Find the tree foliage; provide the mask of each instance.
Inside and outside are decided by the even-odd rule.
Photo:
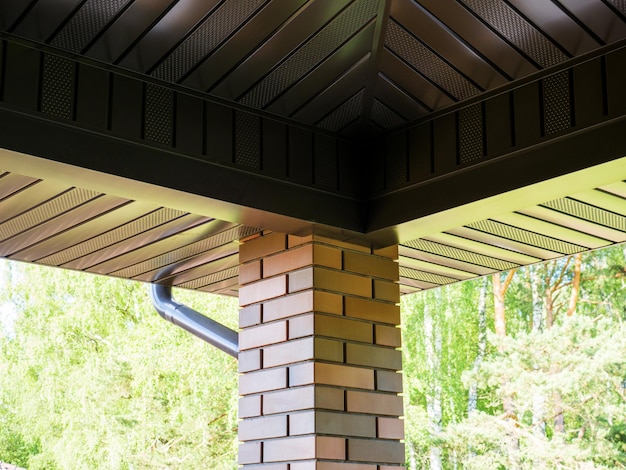
[[[407,458],[411,468],[524,469],[626,468],[626,291],[626,249],[621,245],[585,255],[562,259],[487,278],[492,296],[486,303],[488,321],[481,323],[478,298],[485,280],[470,281],[414,295],[405,297],[402,302],[405,365]],[[442,361],[428,361],[429,340],[423,332],[432,329],[442,331]],[[440,422],[434,424],[427,403],[437,400],[442,408]],[[481,331],[485,327],[488,340],[486,347],[480,348]],[[440,463],[428,458],[436,447],[442,458]],[[441,394],[434,393],[432,383],[445,383]],[[423,312],[436,309],[431,321]],[[424,324],[425,318],[435,325]],[[468,401],[471,392],[476,397]]]
[[[0,334],[0,459],[32,469],[115,469],[236,468],[236,431],[237,365],[234,359],[162,320],[151,307],[145,285],[102,277],[25,265],[3,265],[4,334]],[[210,316],[233,327],[237,317],[236,301],[227,298],[178,292],[181,299]],[[17,313],[13,320],[5,320],[10,314],[10,305]]]

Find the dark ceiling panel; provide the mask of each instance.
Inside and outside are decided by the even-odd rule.
[[[171,0],[133,0],[106,30],[102,31],[99,37],[89,47],[85,52],[85,56],[109,63],[116,63],[124,55],[125,51],[143,36],[171,4]]]
[[[606,4],[610,5],[623,15],[626,16],[626,1],[624,0],[604,0]]]
[[[498,34],[490,28],[486,28],[480,20],[459,2],[455,0],[418,0],[420,4],[449,28],[450,32],[457,35],[490,63],[505,75],[513,79],[521,77],[537,71],[538,69]]]
[[[443,58],[461,74],[469,79],[479,88],[484,90],[507,83],[507,79],[485,61],[465,43],[461,39],[458,35],[454,34],[418,3],[410,0],[398,0],[391,3],[390,15],[395,21],[414,35],[419,36],[420,41],[426,44],[434,53]]]
[[[26,12],[28,8],[34,4],[38,0],[12,0],[10,1],[4,1],[0,2],[0,27],[4,30],[9,30],[13,24],[17,21],[20,16]]]
[[[339,132],[358,120],[360,116],[364,97],[364,90],[360,90],[344,102],[339,104],[334,110],[315,123],[316,125],[324,129],[335,132]]]
[[[352,97],[362,90],[362,80],[370,71],[369,55],[364,57],[354,64],[354,66],[336,80],[324,90],[316,96],[315,102],[309,102],[292,115],[296,120],[312,124],[316,124],[343,105],[344,96]],[[362,103],[349,114],[354,115],[354,118],[361,116],[362,108]],[[321,128],[329,129],[327,127],[320,125]]]
[[[415,72],[420,74],[442,90],[441,91],[456,101],[466,99],[476,95],[482,90],[452,66],[443,58],[434,52],[416,36],[394,20],[390,19],[387,26],[386,47],[394,54],[409,65]]]
[[[398,127],[406,123],[407,119],[378,99],[374,99],[371,111],[371,120],[385,130],[390,130]]]
[[[227,0],[212,11],[206,19],[162,61],[150,74],[156,78],[171,82],[177,82],[188,74],[212,52],[218,46],[223,42],[248,20],[267,0]]]
[[[415,120],[428,114],[429,110],[416,100],[408,93],[392,81],[388,77],[381,73],[377,80],[374,94],[381,103],[385,103],[399,115],[410,121]]]
[[[157,22],[149,27],[141,38],[126,54],[117,64],[122,67],[144,73],[148,73],[187,37],[206,15],[218,4],[220,0],[179,0],[170,3]]]
[[[51,44],[57,47],[74,52],[81,52],[106,26],[117,15],[127,6],[130,0],[87,0],[58,33],[51,39]]]
[[[277,114],[286,115],[292,117],[303,107],[313,101],[317,102],[316,98],[323,90],[333,86],[334,82],[346,75],[346,64],[359,64],[370,60],[370,50],[374,40],[375,24],[371,23],[363,29],[337,50],[331,56],[305,77],[287,90],[280,99],[267,107],[267,111]],[[362,82],[358,81],[357,88],[362,87]],[[355,80],[361,80],[366,77],[361,76]],[[371,69],[370,65],[367,70]]]
[[[285,90],[314,69],[321,62],[325,60],[338,48],[369,23],[376,15],[378,11],[378,0],[357,0],[340,13],[317,33],[310,38],[297,50],[237,100],[243,104],[259,108],[264,108],[282,94]]]
[[[595,35],[598,39],[604,43],[609,43],[619,39],[626,35],[626,25],[612,12],[610,8],[600,0],[560,0],[560,2],[571,14],[575,16],[580,23],[584,25],[591,34]]]
[[[279,31],[300,17],[310,4],[303,6],[307,0],[276,0],[269,3],[240,28],[225,42],[204,59],[181,83],[192,88],[200,90],[210,90],[249,56],[256,53],[262,54],[261,49],[267,52],[272,49],[263,44],[270,40]],[[274,46],[289,45],[284,40],[282,44],[278,41]],[[267,67],[268,62],[261,61],[261,67]]]
[[[502,1],[470,0],[461,0],[465,6],[486,24],[526,55],[537,64],[542,67],[548,67],[564,60],[569,56],[563,50],[568,50],[569,42],[561,48],[550,40],[545,34],[530,23],[519,12],[506,2]],[[569,22],[569,18],[555,10],[554,5],[545,7],[549,2],[532,2],[540,10],[546,10],[547,14],[554,16],[555,12],[562,21]],[[585,34],[579,30],[579,36]]]
[[[339,0],[325,5],[319,2],[309,2],[287,22],[283,24],[277,31],[264,41],[258,44],[256,50],[248,57],[221,83],[209,91],[215,94],[233,100],[243,95],[267,74],[277,67],[295,53],[308,38],[316,34],[326,23],[330,21],[351,2],[347,0]]]
[[[561,9],[558,2],[551,1],[535,2],[529,2],[525,0],[507,0],[509,4],[532,23],[532,25],[567,51],[567,54],[571,56],[582,54],[590,51],[596,48],[600,45],[585,29]],[[470,0],[475,2],[480,0]]]
[[[80,6],[83,0],[38,0],[16,26],[12,32],[17,35],[41,42],[48,42],[55,33],[67,22],[69,22],[76,9]]]
[[[397,84],[398,87],[406,91],[420,106],[430,111],[454,104],[454,100],[448,95],[444,93],[432,82],[420,74],[416,74],[411,66],[390,51],[382,50],[379,57],[381,70],[387,78]]]

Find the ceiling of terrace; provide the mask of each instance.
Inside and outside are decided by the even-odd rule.
[[[44,179],[0,169],[0,257],[142,281],[163,283],[185,288],[229,295],[238,295],[238,249],[240,241],[260,233],[260,229],[215,219],[205,214],[194,214],[153,201],[142,201],[74,186],[63,176]],[[472,207],[461,208],[466,221],[459,224],[461,218],[457,215],[443,227],[424,222],[424,236],[402,242],[399,247],[400,289],[404,294],[448,284],[626,241],[626,181],[617,181],[529,206],[519,205],[525,194],[512,194],[509,200],[486,206],[491,217],[472,219]],[[615,174],[626,175],[626,157],[594,172],[586,171],[579,178],[591,181],[611,181]],[[541,186],[528,191],[541,194]],[[175,201],[168,193],[162,199]],[[559,182],[543,186],[558,187]],[[571,180],[560,185],[570,186]]]
[[[626,2],[619,0],[235,0],[18,0],[0,2],[0,31],[165,81],[347,136],[369,135],[398,127],[434,112],[626,37]]]

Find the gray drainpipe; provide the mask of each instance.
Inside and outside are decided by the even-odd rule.
[[[165,319],[238,359],[239,348],[238,343],[238,333],[231,329],[203,315],[189,307],[179,303],[172,298],[172,287],[158,284],[151,284],[150,291],[150,296],[153,304],[158,313]]]

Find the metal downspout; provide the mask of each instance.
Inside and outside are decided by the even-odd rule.
[[[203,315],[189,307],[175,301],[172,296],[172,290],[170,286],[155,284],[151,284],[150,291],[150,296],[153,304],[158,313],[165,319],[236,358],[238,358],[239,349],[238,342],[238,333],[231,329]]]

